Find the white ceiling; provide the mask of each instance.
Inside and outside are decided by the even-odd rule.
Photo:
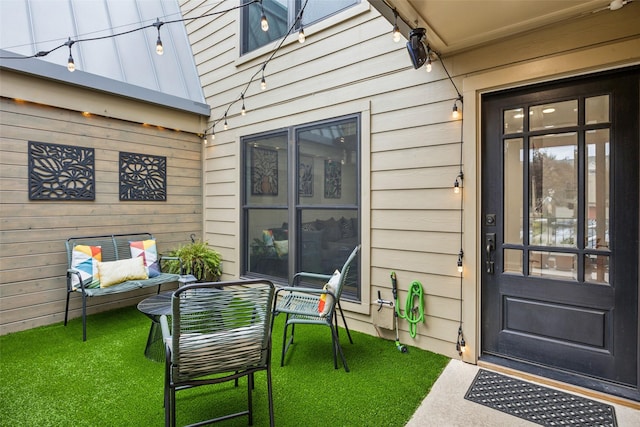
[[[593,13],[625,13],[623,8],[613,11],[609,7],[612,2],[616,7],[631,2],[627,0],[527,0],[370,0],[370,3],[384,15],[390,23],[394,22],[393,8],[395,8],[403,22],[399,22],[402,32],[406,37],[410,28],[421,27],[427,28],[427,38],[431,46],[441,53],[456,52],[551,24],[569,20]]]

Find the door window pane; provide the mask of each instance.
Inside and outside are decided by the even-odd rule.
[[[586,217],[585,226],[585,247],[596,249],[609,248],[609,203],[610,199],[609,190],[610,154],[609,129],[587,131],[585,136],[587,157],[585,200]]]
[[[601,96],[586,98],[585,103],[585,122],[588,126],[590,124],[605,123],[609,122],[609,95],[603,95]]]
[[[577,280],[577,255],[566,253],[537,251],[529,251],[529,276],[568,280]]]
[[[523,138],[505,140],[504,155],[504,233],[504,243],[521,244],[523,240],[523,215],[522,211],[523,207]]]
[[[539,105],[530,107],[529,112],[529,130],[540,130],[564,127],[569,126],[576,126],[578,123],[578,104],[577,100],[566,101]]]
[[[508,134],[517,133],[523,132],[524,114],[524,108],[517,108],[504,111],[503,116],[504,130],[504,134]]]
[[[577,229],[577,136],[575,132],[560,134],[552,134],[531,138],[529,153],[530,196],[529,213],[530,240],[532,244],[544,246],[555,246],[576,247]]]
[[[523,264],[522,260],[523,252],[522,250],[514,249],[505,249],[503,253],[504,253],[504,267],[503,269],[505,273],[513,273],[522,275],[523,273],[522,268]]]
[[[609,284],[609,256],[605,255],[585,255],[585,276],[584,278],[585,282],[607,285]]]

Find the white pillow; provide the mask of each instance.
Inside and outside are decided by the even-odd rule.
[[[144,265],[144,261],[142,257],[136,257],[134,258],[108,262],[98,262],[98,270],[100,274],[100,287],[103,288],[130,280],[148,279],[148,275]]]
[[[338,287],[340,283],[341,274],[339,270],[335,270],[333,274],[327,284],[326,283],[323,289],[331,292],[335,295],[337,293]],[[334,303],[333,296],[329,294],[323,295],[326,299],[323,306],[319,311],[320,313],[320,317],[326,317]]]

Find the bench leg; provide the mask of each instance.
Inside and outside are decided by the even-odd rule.
[[[83,291],[82,296],[82,314],[83,334],[83,342],[86,341],[86,296]]]
[[[64,326],[68,325],[67,324],[68,318],[68,313],[70,297],[70,293],[71,292],[67,291],[66,303],[65,310]]]

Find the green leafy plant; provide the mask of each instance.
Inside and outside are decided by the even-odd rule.
[[[196,277],[198,281],[218,281],[222,275],[221,255],[207,244],[209,243],[198,240],[193,242],[179,247],[166,254],[171,257],[176,257],[181,260],[166,260],[164,264],[166,266],[167,272],[177,274],[190,274]],[[183,271],[180,271],[180,261],[182,264]]]

